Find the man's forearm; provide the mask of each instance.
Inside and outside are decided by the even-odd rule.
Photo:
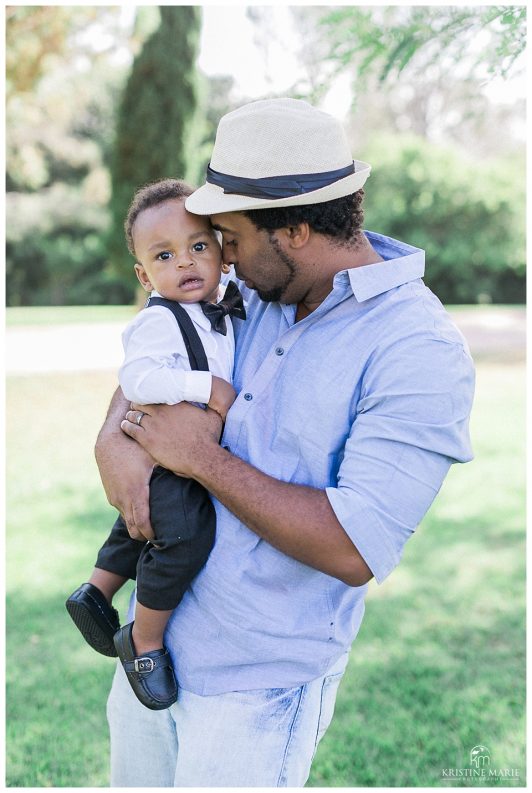
[[[195,478],[248,527],[273,546],[290,556],[329,575],[337,578],[352,586],[360,586],[370,580],[372,573],[336,518],[324,491],[308,487],[281,482],[265,474],[218,446],[207,459],[203,458],[201,469],[195,473]]]
[[[179,475],[194,478],[215,496],[248,527],[269,543],[289,556],[353,586],[360,586],[372,578],[372,573],[336,518],[324,491],[280,481],[265,474],[219,446],[221,424],[220,417],[212,410],[201,410],[185,403],[173,406],[164,405],[134,406],[122,423],[123,432],[136,440],[163,466]],[[143,413],[141,425],[137,423],[139,410]]]
[[[96,444],[96,452],[102,446],[105,438],[110,435],[115,434],[119,436],[123,435],[120,428],[120,424],[125,414],[129,407],[130,403],[124,396],[120,387],[118,387],[112,397],[108,410],[105,421],[98,436]]]
[[[98,436],[95,447],[95,455],[108,501],[120,511],[125,521],[129,532],[133,539],[142,540],[153,539],[154,535],[149,518],[149,483],[155,462],[143,448],[120,430],[120,425],[131,403],[124,396],[119,387],[112,398],[105,422]]]

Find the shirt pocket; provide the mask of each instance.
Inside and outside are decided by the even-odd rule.
[[[240,583],[248,590],[252,589],[262,594],[252,604],[248,604],[249,617],[254,626],[257,622],[257,614],[264,631],[287,639],[312,638],[325,642],[333,639],[334,619],[329,592],[329,577],[318,571],[276,549],[264,540],[260,540],[248,557],[246,566]]]

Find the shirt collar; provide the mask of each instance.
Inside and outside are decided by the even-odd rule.
[[[423,277],[425,266],[425,252],[420,249],[383,235],[371,232],[366,232],[366,237],[374,249],[383,257],[384,261],[369,265],[349,269],[342,271],[335,276],[334,283],[344,282],[348,279],[354,295],[358,301],[362,302],[406,283]]]
[[[199,302],[192,303],[179,303],[187,312],[194,322],[196,324],[206,331],[208,331],[212,329],[211,323],[208,317],[203,312]],[[157,297],[163,297],[155,290],[153,290],[150,296]]]

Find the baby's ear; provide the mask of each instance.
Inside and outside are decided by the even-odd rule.
[[[226,274],[230,273],[231,270],[230,265],[226,264],[227,263],[222,263],[222,268],[221,266],[222,273]]]
[[[153,291],[153,287],[150,281],[145,269],[142,264],[137,262],[134,266],[135,273],[142,287],[148,292]]]

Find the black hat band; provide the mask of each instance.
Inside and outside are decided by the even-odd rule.
[[[318,190],[350,175],[355,173],[355,165],[353,161],[348,167],[332,171],[309,174],[299,174],[253,179],[228,175],[215,171],[208,164],[206,178],[207,182],[223,188],[225,194],[236,194],[255,198],[278,199],[299,195]]]

